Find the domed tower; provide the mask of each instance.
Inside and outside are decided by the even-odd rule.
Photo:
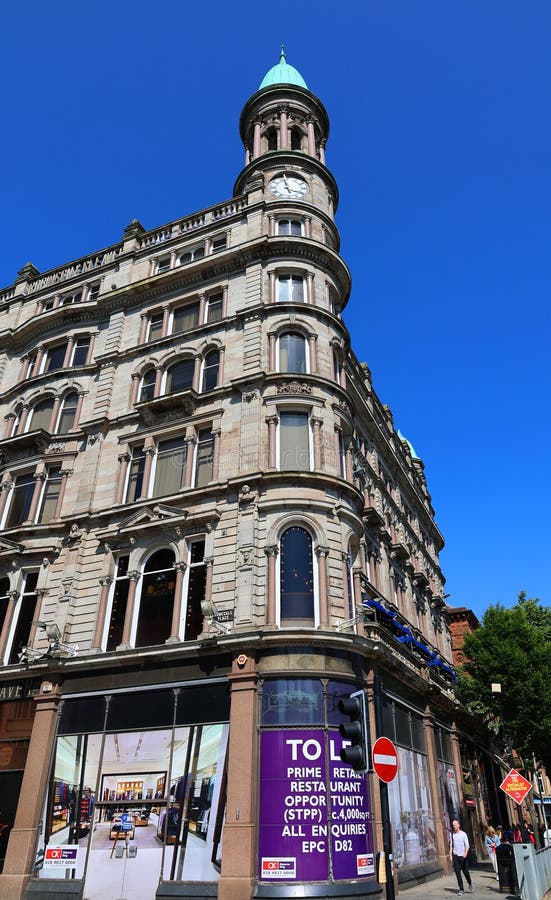
[[[279,62],[269,70],[261,82],[258,90],[246,103],[240,116],[240,133],[245,149],[245,167],[236,180],[234,194],[240,194],[247,190],[261,173],[263,177],[264,199],[273,203],[288,201],[300,201],[304,207],[313,206],[328,218],[323,240],[330,246],[338,248],[338,236],[332,224],[338,201],[338,190],[335,180],[325,164],[325,148],[329,133],[329,120],[324,105],[316,95],[309,90],[305,81],[297,69],[288,64],[282,47]]]

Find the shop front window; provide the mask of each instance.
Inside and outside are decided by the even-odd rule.
[[[115,694],[108,700],[99,696],[66,701],[63,709],[44,818],[46,831],[38,851],[39,878],[76,878],[85,880],[84,895],[89,900],[103,900],[108,896],[148,900],[155,895],[160,881],[217,882],[220,873],[225,802],[225,772],[229,706],[224,684],[203,688]],[[51,848],[61,848],[68,862],[61,867],[52,862]],[[92,730],[64,733],[76,724]],[[199,721],[187,721],[198,713]],[[221,714],[223,721],[212,721]]]

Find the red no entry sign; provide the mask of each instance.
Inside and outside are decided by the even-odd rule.
[[[377,739],[372,748],[372,755],[373,767],[377,775],[383,782],[388,783],[394,779],[398,770],[398,756],[396,748],[392,742],[386,737],[381,737]]]

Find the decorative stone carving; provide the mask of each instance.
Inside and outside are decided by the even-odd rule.
[[[278,394],[312,394],[312,386],[302,382],[292,381],[290,382],[285,382],[277,384],[277,390]]]

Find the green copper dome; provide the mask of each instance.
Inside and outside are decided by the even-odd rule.
[[[287,63],[283,46],[282,48],[279,63],[271,68],[264,77],[258,90],[278,84],[293,84],[307,89],[307,85],[297,69]]]

